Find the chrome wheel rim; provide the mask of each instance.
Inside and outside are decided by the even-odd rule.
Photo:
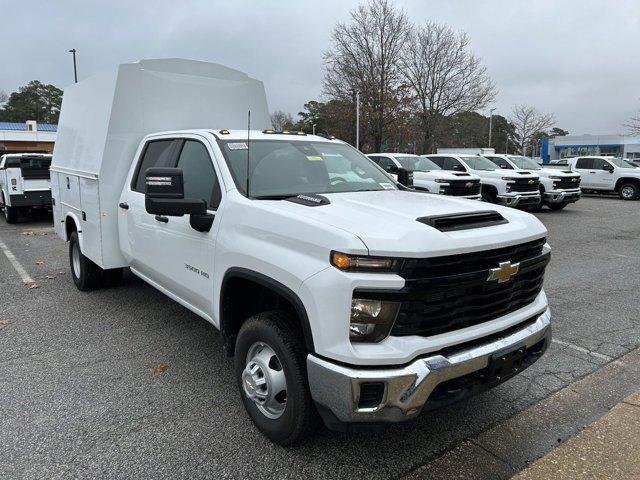
[[[242,373],[242,382],[244,394],[253,402],[262,414],[271,419],[276,419],[282,416],[286,407],[287,390],[286,379],[282,365],[275,352],[270,346],[263,342],[256,342],[249,348],[246,359],[246,365]]]
[[[74,243],[72,250],[72,267],[76,278],[80,278],[80,273],[81,269],[80,264],[80,254],[79,247],[77,243]]]
[[[626,187],[623,187],[621,192],[623,197],[626,198],[631,198],[633,197],[635,193],[635,189],[633,187],[629,186],[624,186]]]

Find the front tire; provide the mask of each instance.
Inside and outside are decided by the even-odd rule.
[[[100,285],[101,269],[89,259],[83,255],[81,251],[77,233],[75,230],[71,235],[69,245],[69,254],[71,274],[75,285],[81,291],[88,291],[96,288]]]
[[[496,203],[496,196],[492,191],[484,189],[483,188],[481,193],[482,201],[489,203]]]
[[[317,429],[318,423],[318,415],[310,395],[306,371],[306,351],[301,330],[292,316],[282,311],[273,311],[259,314],[251,317],[243,324],[238,335],[235,352],[235,375],[245,409],[256,426],[264,435],[274,442],[281,445],[289,445],[300,442]]]
[[[640,195],[640,190],[637,184],[633,183],[626,183],[621,185],[619,189],[619,195],[621,199],[626,200],[633,200],[637,199]]]

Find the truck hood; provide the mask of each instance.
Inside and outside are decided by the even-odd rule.
[[[368,249],[370,255],[418,257],[428,257],[498,248],[539,238],[546,234],[546,229],[538,219],[530,214],[512,209],[470,200],[425,193],[392,190],[384,191],[336,193],[324,194],[331,204],[316,206],[308,206],[285,200],[265,201],[288,215],[294,214],[303,221],[319,222],[352,233],[361,239]],[[418,221],[419,217],[448,215],[484,211],[498,211],[508,223],[486,227],[444,232]],[[335,245],[330,248],[339,250],[341,246]]]
[[[539,178],[537,174],[528,171],[516,170],[503,169],[499,170],[474,171],[475,173],[482,177],[487,178],[497,178],[508,177],[516,179],[526,179],[533,178],[535,179]]]
[[[562,177],[576,177],[581,176],[576,172],[568,170],[562,170],[550,168],[543,168],[535,172],[541,177],[557,176]]]
[[[442,170],[434,170],[425,172],[421,171],[413,171],[414,181],[425,180],[432,180],[436,178],[441,178],[447,180],[478,180],[479,178],[477,175],[469,173],[463,172],[455,173],[450,171]]]

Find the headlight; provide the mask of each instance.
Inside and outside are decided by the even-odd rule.
[[[441,178],[436,178],[433,180],[437,183],[448,183],[448,180]]]
[[[401,260],[396,258],[352,255],[347,254],[336,251],[332,251],[330,257],[330,261],[333,266],[343,271],[358,272],[393,272],[398,271],[401,265]]]
[[[398,313],[400,306],[400,302],[390,302],[386,301],[354,298],[352,301],[350,324],[350,340],[353,342],[364,342],[373,343],[382,341],[388,336],[392,328]]]

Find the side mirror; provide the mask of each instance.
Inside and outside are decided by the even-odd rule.
[[[397,174],[398,172],[398,168],[396,165],[392,164],[387,167],[386,171],[389,173]]]
[[[206,214],[206,201],[199,199],[184,199],[184,187],[182,170],[177,168],[149,168],[145,174],[146,189],[145,196],[145,208],[148,213],[153,215],[182,216],[186,214],[202,215]]]
[[[608,173],[612,173],[614,171],[614,167],[607,163],[605,163],[602,168],[604,170],[610,172]]]
[[[413,185],[413,171],[408,170],[404,168],[398,168],[397,170],[398,182],[403,185],[408,187],[412,187]]]

